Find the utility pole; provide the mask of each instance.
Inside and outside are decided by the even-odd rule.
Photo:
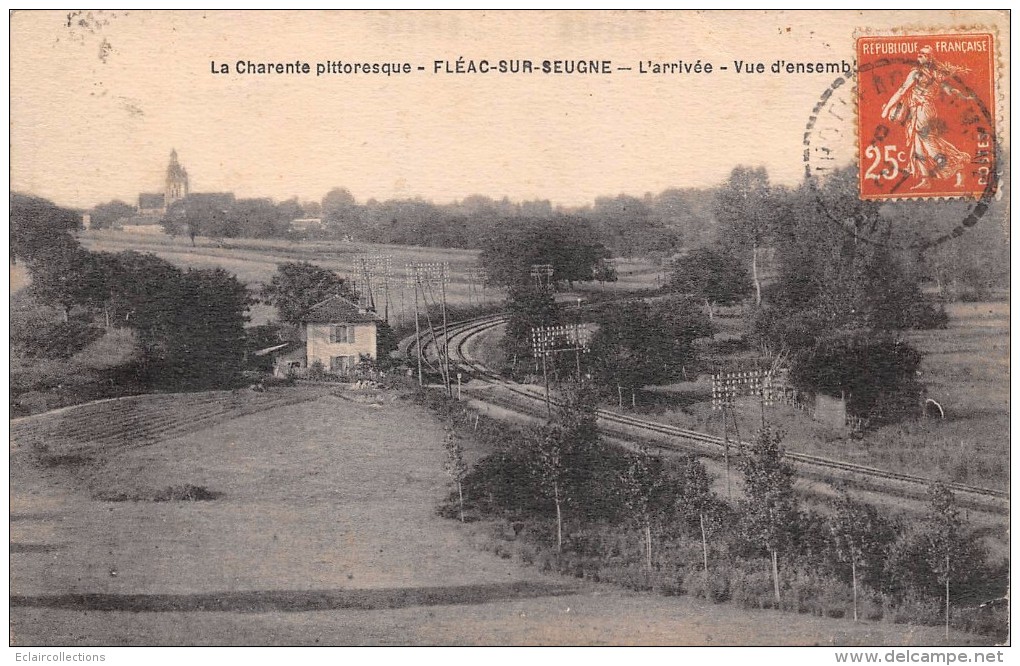
[[[423,386],[422,354],[421,339],[419,316],[418,289],[415,289],[415,323],[417,354],[417,365],[419,386]]]
[[[418,296],[419,292],[424,303],[425,313],[433,341],[436,345],[439,358],[439,367],[449,398],[453,397],[452,383],[450,375],[449,352],[449,329],[447,317],[446,298],[446,283],[449,278],[449,264],[445,262],[414,262],[407,264],[408,280],[415,287],[416,327],[418,320]],[[443,344],[437,340],[429,311],[429,294],[433,296],[433,306],[440,305],[443,321]],[[433,288],[437,282],[440,288],[441,303],[436,303]],[[421,373],[421,347],[419,334],[419,373]]]

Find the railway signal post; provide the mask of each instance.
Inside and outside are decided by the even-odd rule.
[[[578,384],[582,381],[580,362],[580,353],[588,353],[591,334],[591,330],[578,324],[571,325],[545,326],[531,328],[532,336],[532,346],[533,356],[541,358],[546,397],[547,411],[550,419],[552,415],[547,363],[547,357],[551,354],[563,352],[574,352],[575,358]]]

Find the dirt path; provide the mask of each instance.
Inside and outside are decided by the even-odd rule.
[[[437,517],[434,508],[448,488],[442,469],[442,428],[404,402],[362,403],[328,397],[244,417],[159,444],[130,450],[84,469],[38,469],[22,453],[12,458],[11,539],[11,640],[15,645],[245,644],[893,644],[938,642],[938,629],[875,625],[767,612],[747,612],[688,599],[645,596],[548,575],[470,547],[460,524]],[[81,491],[68,491],[67,474],[83,477],[88,487],[152,497],[162,488],[191,484],[224,494],[218,500],[198,502],[100,502]]]

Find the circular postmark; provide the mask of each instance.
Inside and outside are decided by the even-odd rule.
[[[906,249],[922,251],[962,235],[985,215],[997,194],[1000,173],[993,110],[994,98],[986,100],[968,85],[959,71],[949,71],[932,91],[923,91],[906,100],[904,94],[918,78],[918,70],[925,65],[921,57],[885,57],[861,64],[851,76],[839,76],[823,91],[809,118],[805,129],[803,157],[806,177],[824,218],[857,241],[891,244]],[[890,226],[892,219],[935,200],[944,216],[949,215],[953,224],[905,236],[876,231],[880,219]],[[831,181],[841,173],[844,188],[852,177],[858,202],[851,210],[832,202]],[[934,95],[947,108],[946,119],[933,119],[918,132],[919,119],[925,111],[934,118]],[[959,127],[952,139],[964,145],[966,153],[936,135],[947,134],[949,122]],[[867,80],[871,99],[862,100],[858,85]],[[862,120],[862,111],[869,102],[873,105],[870,118]],[[930,184],[938,177],[944,178],[934,190]],[[880,120],[875,99],[882,98]],[[952,179],[948,188],[944,184],[946,175]],[[964,185],[964,172],[971,181]]]

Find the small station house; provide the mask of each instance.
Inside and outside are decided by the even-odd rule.
[[[309,368],[318,361],[326,371],[338,374],[348,374],[356,367],[362,357],[377,359],[377,325],[380,320],[374,312],[362,308],[338,294],[312,306],[302,318],[302,325],[306,356],[304,365]]]

